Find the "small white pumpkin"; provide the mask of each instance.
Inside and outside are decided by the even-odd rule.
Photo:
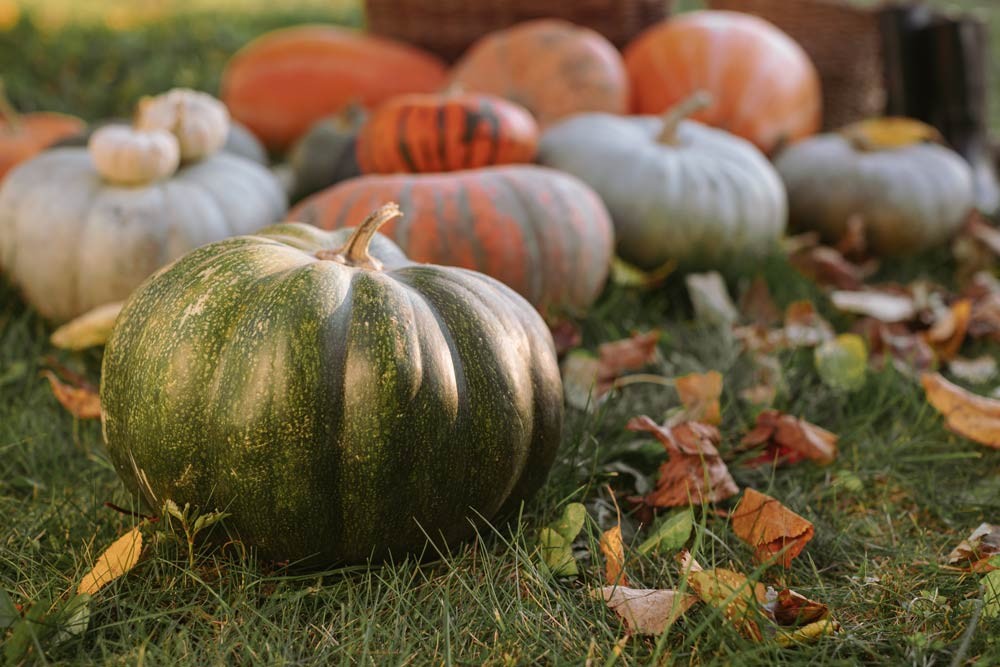
[[[251,233],[282,218],[288,203],[279,183],[264,166],[222,151],[206,159],[181,167],[171,177],[142,186],[123,187],[109,182],[97,170],[87,148],[60,148],[47,151],[11,170],[0,185],[0,268],[40,314],[55,322],[65,321],[106,303],[124,300],[150,273],[198,246],[230,236]]]
[[[685,268],[737,269],[742,261],[771,253],[786,226],[786,196],[779,176],[762,153],[749,142],[728,133],[683,118],[709,102],[705,94],[697,94],[662,116],[625,117],[607,114],[580,114],[545,131],[540,142],[539,162],[573,174],[591,186],[604,200],[614,220],[619,256],[643,269],[651,269],[673,260]]]
[[[102,127],[92,134],[88,143],[88,150],[97,172],[108,182],[118,185],[139,186],[163,179],[173,174],[179,166],[180,154],[177,138],[166,130],[141,131],[124,124],[110,124]]]
[[[143,98],[139,104],[135,124],[137,128],[149,130],[153,129],[170,131],[176,136],[180,146],[181,159],[185,162],[200,160],[218,151],[226,142],[230,127],[229,112],[222,102],[205,93],[185,88],[177,88],[160,95]]]
[[[940,139],[933,128],[912,119],[889,118],[864,121],[846,127],[838,132],[819,135],[794,144],[778,156],[776,165],[788,191],[791,223],[797,228],[818,230],[830,241],[845,235],[848,221],[854,216],[860,216],[863,221],[869,247],[880,254],[898,255],[930,248],[947,240],[960,228],[975,204],[973,173],[968,164],[955,152],[933,141]]]

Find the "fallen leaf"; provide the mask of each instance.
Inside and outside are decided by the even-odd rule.
[[[753,548],[755,552],[755,560],[760,563],[765,563],[777,556],[776,562],[787,568],[791,566],[792,561],[804,548],[814,535],[813,524],[790,510],[775,499],[748,487],[741,500],[731,514],[731,523],[734,534]]]
[[[48,379],[53,393],[58,402],[77,419],[99,419],[101,414],[101,408],[98,389],[89,383],[75,386],[64,383],[51,371],[45,370],[41,374]]]
[[[868,316],[883,322],[890,323],[911,321],[918,312],[912,296],[869,290],[867,291],[833,291],[830,296],[831,301],[836,308],[845,312]]]
[[[744,636],[759,641],[763,638],[756,619],[760,608],[766,601],[765,587],[759,583],[751,583],[744,574],[721,568],[705,570],[697,570],[693,567],[685,572],[688,583],[702,601],[716,608],[722,609],[724,615]]]
[[[774,595],[774,599],[764,607],[767,612],[778,625],[789,627],[807,625],[827,617],[829,613],[828,607],[821,603],[813,601],[790,589],[784,589]]]
[[[992,251],[995,255],[1000,256],[1000,231],[987,221],[978,211],[974,211],[967,222],[963,230],[967,234],[980,242]]]
[[[567,354],[560,365],[566,402],[572,407],[582,410],[599,404],[627,371],[640,370],[655,360],[660,331],[655,330],[636,334],[629,338],[600,344],[597,356],[583,350],[574,350]]]
[[[670,507],[721,501],[738,493],[739,489],[732,478],[716,447],[722,438],[715,427],[697,422],[687,422],[671,426],[660,426],[646,415],[630,419],[627,430],[652,433],[666,449],[669,458],[660,467],[656,488],[643,498],[646,503],[656,507]]]
[[[721,412],[720,399],[723,387],[723,377],[718,371],[712,370],[704,374],[693,373],[675,378],[674,386],[685,409],[684,414],[687,420],[703,422],[708,424],[717,425],[721,423]]]
[[[863,216],[859,214],[854,214],[849,217],[846,222],[844,235],[838,240],[835,248],[840,254],[846,258],[864,258],[867,254],[867,241],[866,224]]]
[[[985,384],[996,376],[998,369],[996,358],[988,354],[971,359],[956,357],[948,361],[948,370],[951,375],[963,381],[973,384]]]
[[[695,596],[672,590],[638,589],[619,586],[605,586],[600,589],[600,594],[610,609],[622,618],[630,634],[659,636],[664,632],[699,599]]]
[[[676,267],[676,260],[669,260],[660,266],[649,271],[645,271],[627,262],[616,256],[612,261],[610,277],[612,283],[626,287],[634,287],[642,289],[651,289],[662,285],[668,276],[672,274]]]
[[[605,559],[605,580],[607,584],[614,586],[628,586],[628,579],[624,571],[625,561],[625,552],[620,523],[621,521],[620,510],[613,493],[609,487],[609,492],[611,492],[617,514],[617,520],[615,526],[602,533],[599,542],[599,547]]]
[[[767,281],[762,276],[757,276],[746,290],[741,294],[739,302],[739,310],[745,320],[760,326],[771,326],[780,322],[782,315],[770,292]]]
[[[924,337],[911,331],[902,324],[886,324],[869,317],[860,322],[858,328],[867,339],[871,361],[877,364],[887,359],[891,360],[896,368],[907,375],[928,370],[935,367],[937,359],[936,355]]]
[[[113,302],[98,307],[72,320],[56,329],[50,337],[51,344],[58,348],[72,350],[81,350],[96,346],[104,345],[109,337],[115,322],[123,306],[123,302]]]
[[[1000,400],[990,399],[973,394],[950,382],[938,373],[925,373],[920,377],[928,402],[944,416],[947,427],[956,433],[981,444],[1000,449]]]
[[[693,513],[690,508],[686,508],[662,520],[653,530],[649,537],[639,545],[638,550],[641,554],[659,553],[675,551],[681,548],[687,542],[693,529],[694,521]]]
[[[741,442],[744,447],[765,446],[765,452],[759,460],[753,463],[766,462],[795,463],[804,459],[808,459],[823,465],[831,463],[836,459],[838,436],[820,427],[799,418],[772,409],[759,413],[754,429],[745,435]]]
[[[850,262],[836,249],[825,246],[799,249],[789,256],[789,261],[800,273],[821,285],[828,285],[837,289],[848,290],[857,290],[863,287],[865,279],[877,269],[877,263],[869,262],[864,265],[857,265]]]
[[[989,571],[997,568],[989,561],[1000,553],[1000,525],[994,525],[984,522],[979,526],[946,557],[946,562],[951,565],[962,564],[968,564],[971,571]]]
[[[1000,293],[990,293],[973,300],[967,334],[973,338],[989,338],[1000,341]]]
[[[833,617],[827,617],[804,626],[790,630],[779,630],[775,636],[775,641],[779,646],[786,647],[802,644],[814,643],[824,637],[833,635],[840,630],[840,625]]]
[[[852,392],[860,389],[866,385],[868,365],[868,350],[862,337],[852,333],[838,335],[835,339],[825,341],[814,349],[814,362],[818,373],[823,383],[840,392]]]
[[[143,540],[139,527],[135,527],[109,546],[96,561],[93,568],[83,578],[78,588],[78,594],[84,594],[93,595],[103,587],[122,576],[134,568],[138,561],[141,553]]]
[[[813,302],[802,300],[791,303],[786,309],[783,334],[786,344],[792,347],[813,347],[834,337],[833,327],[816,311]]]
[[[971,319],[972,311],[972,302],[967,299],[960,299],[953,304],[932,326],[926,333],[926,337],[939,359],[947,361],[953,359],[958,353],[966,337]]]
[[[713,271],[706,273],[690,273],[685,278],[685,282],[694,310],[696,320],[704,324],[728,329],[738,320],[739,314],[730,296],[724,280],[718,272]]]
[[[542,529],[539,534],[539,542],[540,552],[543,564],[553,576],[562,577],[573,577],[579,574],[578,565],[572,551],[572,544],[582,529],[586,518],[586,507],[580,503],[571,503],[566,506],[560,519],[554,523]]]

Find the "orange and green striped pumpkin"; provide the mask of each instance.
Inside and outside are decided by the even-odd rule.
[[[613,223],[601,199],[577,177],[556,170],[530,165],[511,165],[447,173],[371,175],[348,180],[304,200],[287,217],[326,229],[338,229],[352,224],[384,201],[398,201],[404,216],[385,225],[381,231],[395,241],[413,261],[464,267],[479,271],[506,283],[546,315],[583,312],[597,299],[606,281],[614,247]]]
[[[357,161],[363,173],[416,173],[450,171],[533,161],[537,148],[539,132],[538,125],[530,113],[519,105],[496,96],[485,94],[405,94],[387,101],[374,111],[357,138]]]

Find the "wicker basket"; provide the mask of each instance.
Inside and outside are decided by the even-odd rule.
[[[812,58],[820,74],[824,97],[824,126],[830,130],[851,122],[883,113],[886,98],[879,17],[879,9],[859,7],[846,0],[708,0],[709,7],[755,14],[771,22],[794,38]]]
[[[620,48],[647,26],[666,17],[673,0],[365,0],[368,29],[373,33],[390,37],[418,45],[450,61],[456,60],[472,42],[486,33],[526,20],[545,17],[561,18],[593,29],[601,33]]]

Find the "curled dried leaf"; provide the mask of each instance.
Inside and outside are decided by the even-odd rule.
[[[806,459],[825,465],[834,461],[837,455],[837,446],[838,436],[820,427],[798,418],[775,410],[768,410],[759,414],[755,428],[744,436],[741,443],[744,447],[752,447],[765,446],[765,453],[753,463],[769,462],[793,463]]]
[[[723,387],[723,376],[717,371],[713,370],[703,374],[693,373],[675,378],[674,385],[684,408],[684,415],[687,420],[702,422],[713,425],[721,424],[721,412],[720,399]]]
[[[61,405],[77,419],[99,419],[101,415],[101,407],[98,389],[89,383],[83,383],[75,386],[62,382],[53,372],[46,370],[41,373],[48,380],[54,396]]]
[[[813,524],[790,510],[774,498],[750,488],[747,488],[738,506],[731,513],[731,523],[734,534],[754,549],[756,561],[762,563],[777,558],[776,562],[787,568],[791,566],[791,562],[804,548],[814,535]]]
[[[992,561],[994,557],[1000,555],[1000,525],[995,525],[984,522],[956,547],[949,554],[946,558],[946,562],[952,565],[965,564],[973,571],[988,571],[999,568],[993,565]]]
[[[928,402],[945,417],[946,426],[956,433],[986,446],[1000,449],[1000,400],[990,399],[973,394],[947,380],[938,373],[924,373],[921,378]]]
[[[966,337],[971,319],[972,311],[972,302],[967,299],[959,299],[938,318],[926,333],[926,339],[937,355],[939,359],[949,361],[956,357]]]
[[[809,599],[796,592],[789,589],[783,589],[776,594],[773,601],[766,605],[765,609],[777,624],[786,627],[793,627],[811,624],[828,616],[830,611],[826,605]]]
[[[760,608],[766,601],[766,592],[763,584],[750,582],[744,574],[721,568],[698,570],[691,568],[685,571],[688,583],[702,601],[714,607],[722,609],[724,616],[745,636],[758,642],[763,638],[757,620],[760,616]]]
[[[622,618],[630,634],[659,636],[664,632],[699,599],[695,596],[681,593],[675,590],[637,589],[620,586],[605,586],[599,590],[600,597],[607,603],[609,608]]]

